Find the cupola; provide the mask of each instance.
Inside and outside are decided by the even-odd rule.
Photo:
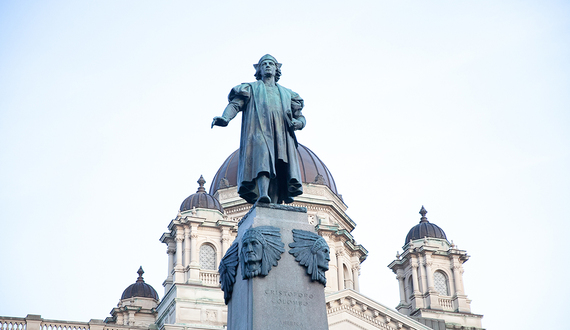
[[[126,288],[123,293],[117,307],[113,308],[111,312],[112,317],[105,318],[105,323],[123,325],[143,327],[148,329],[149,326],[155,323],[157,314],[156,309],[159,302],[159,297],[155,289],[150,285],[145,282],[142,276],[144,272],[141,265],[137,272],[139,275],[135,283]]]
[[[196,193],[192,194],[183,201],[180,207],[180,212],[191,210],[195,208],[213,209],[224,213],[223,208],[218,200],[214,197],[206,192],[204,185],[206,182],[201,174],[198,181],[199,187]]]
[[[157,291],[150,285],[145,282],[142,276],[144,272],[141,266],[137,272],[139,275],[136,282],[125,289],[121,297],[121,300],[128,299],[133,297],[152,298],[159,301],[159,297]]]
[[[445,232],[439,227],[433,223],[429,222],[426,216],[427,212],[423,205],[422,206],[420,211],[421,217],[420,222],[415,226],[411,228],[406,237],[404,245],[408,243],[408,242],[426,237],[430,238],[447,239]]]

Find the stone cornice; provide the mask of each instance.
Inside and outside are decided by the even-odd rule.
[[[362,320],[374,325],[379,328],[389,330],[407,329],[432,330],[432,329],[408,317],[385,306],[351,289],[346,289],[326,296],[325,299],[327,303],[327,313],[330,315],[338,314],[346,311]],[[386,324],[387,319],[392,323],[401,324],[400,328]],[[378,319],[379,316],[383,319]]]
[[[458,316],[462,317],[466,317],[483,318],[483,315],[479,314],[467,313],[463,312],[447,311],[431,309],[424,308],[420,308],[413,311],[412,314],[418,314],[421,312],[437,314],[446,314]]]

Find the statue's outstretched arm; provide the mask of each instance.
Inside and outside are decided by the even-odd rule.
[[[223,127],[227,126],[229,122],[233,119],[242,108],[246,102],[241,98],[237,97],[230,101],[226,107],[221,117],[219,116],[214,117],[211,127],[215,126],[219,126]]]

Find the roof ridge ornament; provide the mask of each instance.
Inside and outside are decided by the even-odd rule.
[[[143,282],[144,284],[144,280],[142,276],[144,273],[144,269],[143,271],[142,266],[140,266],[137,272],[139,275],[139,277],[138,277],[136,282]]]
[[[199,185],[199,189],[198,187],[197,193],[206,193],[206,191],[204,187],[204,185],[206,182],[202,174],[197,182]]]
[[[423,205],[422,204],[421,210],[419,212],[422,216],[420,220],[420,223],[425,222],[429,222],[426,216],[425,215],[427,214],[427,210],[425,209]]]

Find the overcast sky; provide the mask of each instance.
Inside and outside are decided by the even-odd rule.
[[[361,269],[361,293],[392,309],[399,303],[398,282],[387,266],[402,248],[407,231],[419,221],[420,206],[425,205],[428,219],[445,230],[447,237],[472,256],[464,266],[465,289],[475,314],[484,314],[483,326],[488,329],[555,329],[567,323],[566,298],[570,293],[567,245],[570,205],[570,3],[566,1],[375,1],[160,1],[1,1],[0,15],[0,315],[19,317],[37,313],[48,319],[84,321],[107,318],[126,287],[136,281],[138,267],[143,265],[145,278],[163,297],[167,266],[166,246],[158,241],[183,200],[196,191],[198,177],[203,174],[208,186],[220,165],[239,145],[240,115],[226,128],[210,129],[212,117],[222,114],[231,87],[255,79],[252,65],[268,52],[283,63],[281,84],[299,93],[305,100],[306,128],[298,134],[299,141],[314,151],[329,168],[357,226],[352,235],[370,252]]]

